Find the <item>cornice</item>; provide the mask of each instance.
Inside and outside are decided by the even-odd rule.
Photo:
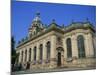
[[[96,32],[94,27],[92,25],[88,24],[84,24],[82,25],[71,25],[67,27],[63,30],[61,29],[63,28],[59,28],[55,25],[51,25],[46,31],[42,32],[40,32],[40,33],[35,35],[35,36],[30,37],[29,39],[24,41],[17,46],[16,48],[17,48],[33,40],[37,39],[37,38],[46,34],[52,31],[56,31],[63,34],[66,33],[70,32],[77,29],[87,29],[85,30],[89,29],[95,33]]]

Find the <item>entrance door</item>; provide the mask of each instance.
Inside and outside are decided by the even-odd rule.
[[[28,61],[27,64],[26,69],[30,69],[30,63]]]
[[[61,54],[62,53],[58,52],[58,60],[57,65],[60,66],[61,66]]]

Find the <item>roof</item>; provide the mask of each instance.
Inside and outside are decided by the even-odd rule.
[[[51,24],[47,26],[49,27],[46,27],[46,30],[42,32],[40,32],[40,33],[36,35],[31,37],[32,38],[27,37],[24,39],[22,39],[22,40],[18,45],[17,47],[19,47],[24,44],[37,38],[43,35],[44,35],[49,32],[53,30],[63,34],[67,32],[69,32],[76,29],[85,29],[89,28],[90,29],[94,32],[95,32],[95,27],[89,22],[74,22],[67,26],[60,26],[57,24],[55,24],[57,23],[53,20]]]

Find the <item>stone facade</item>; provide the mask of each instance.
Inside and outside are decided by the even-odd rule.
[[[19,42],[18,46],[16,47],[16,51],[19,55],[18,60],[16,62],[17,64],[21,63],[24,69],[32,69],[36,68],[41,69],[45,69],[61,67],[94,67],[95,69],[96,65],[96,46],[95,48],[96,44],[95,29],[91,24],[89,21],[83,22],[76,22],[72,23],[68,26],[62,26],[62,27],[57,25],[53,19],[53,21],[50,25],[46,26],[43,25],[40,19],[40,15],[38,12],[36,16],[34,19],[30,28],[29,29],[29,34],[26,38]],[[78,36],[80,36],[80,34],[83,38],[83,42],[79,42],[78,44]],[[71,44],[67,45],[68,44],[67,41],[68,38],[70,38]],[[36,52],[34,49],[36,46]],[[39,46],[42,45],[42,48]],[[49,41],[49,45],[47,44]],[[41,49],[42,51],[42,52],[40,51]],[[71,47],[68,47],[69,46]],[[82,49],[83,48],[85,49]],[[71,50],[68,50],[69,49]],[[68,54],[69,53],[71,54]]]

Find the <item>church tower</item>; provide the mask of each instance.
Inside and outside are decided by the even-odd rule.
[[[35,18],[33,20],[31,25],[29,29],[29,37],[36,35],[40,32],[44,30],[44,29],[43,25],[41,21],[40,14],[41,13],[37,12]]]

